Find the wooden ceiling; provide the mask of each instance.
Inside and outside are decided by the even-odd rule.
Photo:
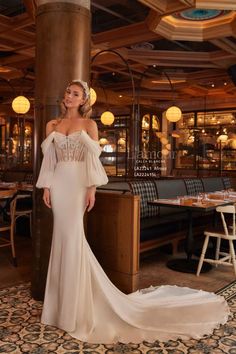
[[[92,75],[92,85],[98,93],[99,101],[104,102],[107,96],[110,103],[121,107],[133,102],[132,80],[126,64],[130,67],[134,81],[136,102],[138,97],[141,104],[158,109],[165,109],[173,99],[183,110],[204,109],[204,105],[207,101],[207,108],[235,108],[236,96],[236,89],[228,69],[236,64],[236,0],[170,0],[91,0],[92,26],[91,57],[100,51],[104,51],[96,57],[91,67]],[[0,0],[0,111],[5,111],[15,94],[23,93],[33,101],[34,91],[35,23],[36,0]],[[182,12],[187,10],[199,10],[194,14],[204,16],[210,9],[214,13],[218,10],[217,14],[210,19],[200,20],[185,18]],[[123,59],[109,50],[117,51]],[[169,82],[168,77],[172,81],[173,92]]]

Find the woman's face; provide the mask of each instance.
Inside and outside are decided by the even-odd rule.
[[[64,99],[64,103],[67,109],[68,108],[77,108],[83,104],[84,103],[84,99],[83,94],[84,96],[83,89],[78,85],[73,84],[66,88]]]

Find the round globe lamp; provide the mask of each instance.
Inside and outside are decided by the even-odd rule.
[[[176,106],[173,106],[169,107],[166,111],[165,116],[168,121],[172,122],[176,122],[180,120],[182,116],[182,112],[180,108]]]
[[[101,145],[105,145],[108,144],[108,140],[105,138],[100,138],[99,142]]]
[[[110,125],[114,122],[115,118],[112,112],[108,111],[106,111],[102,113],[101,118],[101,122],[105,125]]]
[[[28,99],[24,96],[17,96],[12,102],[12,109],[18,114],[24,114],[28,112],[30,108],[30,103]]]
[[[126,143],[125,139],[123,138],[119,138],[118,140],[118,144],[121,145],[123,145],[123,147]]]
[[[226,142],[228,139],[228,135],[224,133],[222,133],[218,138],[218,140],[222,142]]]
[[[91,107],[96,101],[97,97],[96,91],[92,88],[90,88],[90,103]]]

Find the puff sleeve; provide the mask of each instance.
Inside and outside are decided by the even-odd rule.
[[[101,154],[102,150],[98,142],[90,138],[88,134],[84,132],[81,136],[81,139],[84,144],[85,148],[85,167],[86,181],[86,185],[87,187],[94,186],[99,186],[104,185],[108,183],[108,179],[105,171],[99,158],[100,154]]]
[[[50,188],[51,186],[54,172],[57,161],[56,160],[56,156],[55,149],[53,141],[54,136],[53,131],[43,142],[41,145],[42,151],[44,156],[43,157],[42,163],[38,179],[36,185],[37,188]]]

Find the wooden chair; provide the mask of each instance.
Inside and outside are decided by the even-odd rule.
[[[205,231],[205,240],[203,246],[202,251],[199,262],[197,272],[197,277],[200,274],[203,263],[204,262],[217,265],[227,265],[233,266],[235,275],[236,277],[236,266],[235,253],[233,241],[236,240],[235,212],[236,213],[234,205],[230,205],[226,206],[220,206],[216,208],[216,211],[220,213],[223,226],[223,232],[213,231]],[[210,237],[217,238],[216,247],[215,259],[211,259],[205,257]],[[222,252],[220,249],[221,244],[221,240],[228,240],[229,244],[229,252]],[[232,215],[232,224],[228,225],[225,218],[225,214]]]
[[[9,203],[10,209],[9,216],[9,220],[5,221],[4,216],[2,212],[0,223],[0,247],[6,247],[10,246],[11,247],[13,262],[13,266],[17,266],[15,247],[14,240],[14,231],[15,219],[16,197],[16,191],[14,190],[4,190],[0,191],[0,200],[3,202]],[[8,238],[6,234],[9,231],[10,234]],[[2,208],[3,212],[4,208]]]

